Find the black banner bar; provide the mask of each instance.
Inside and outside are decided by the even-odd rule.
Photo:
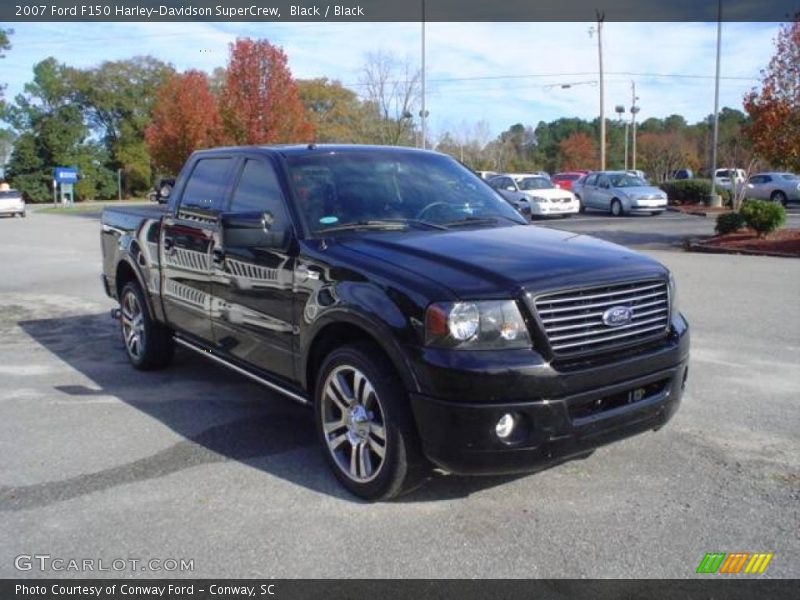
[[[573,598],[599,600],[626,598],[701,600],[724,598],[728,600],[749,600],[757,597],[779,600],[797,598],[797,580],[776,580],[712,575],[701,579],[687,580],[211,580],[87,580],[0,580],[0,597],[4,600],[153,600],[161,598],[171,600],[243,600],[247,598],[286,600],[357,600],[361,599],[400,600],[437,599],[481,600],[488,598],[495,600],[561,600]]]
[[[0,22],[72,22],[105,21],[171,22],[194,21],[243,22],[420,22],[423,18],[423,0],[359,0],[329,4],[320,0],[178,0],[4,0],[0,6]],[[424,20],[432,22],[586,22],[595,20],[599,10],[607,21],[650,22],[710,22],[718,19],[718,0],[557,0],[428,0],[424,1]],[[800,11],[800,0],[722,0],[722,21],[773,22],[792,20]]]

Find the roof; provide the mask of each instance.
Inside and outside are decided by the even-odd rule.
[[[325,153],[329,154],[367,151],[378,153],[382,152],[389,153],[403,152],[401,153],[440,154],[434,151],[400,146],[392,146],[349,144],[311,144],[260,145],[240,146],[234,146],[211,148],[198,151],[198,153],[204,153],[227,152],[231,153],[260,151],[269,154],[280,154],[284,156],[293,156],[317,153]]]

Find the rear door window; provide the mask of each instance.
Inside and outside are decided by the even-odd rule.
[[[233,158],[206,158],[198,160],[187,183],[182,196],[181,207],[188,208],[200,208],[210,210],[222,210],[231,166],[233,162]]]

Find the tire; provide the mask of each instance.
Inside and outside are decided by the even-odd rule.
[[[171,363],[174,353],[175,346],[172,333],[168,328],[152,319],[149,314],[143,293],[137,282],[133,281],[125,285],[120,295],[120,326],[123,340],[129,360],[135,368],[144,371],[162,369]]]
[[[580,196],[576,195],[576,197],[579,203],[579,213],[585,213],[586,208]]]
[[[21,218],[26,218],[26,212],[21,212],[23,213],[20,213]]]
[[[788,199],[785,193],[779,190],[777,190],[771,193],[770,199],[774,202],[779,202],[786,207]]]
[[[390,363],[374,344],[361,343],[336,348],[326,357],[318,374],[315,390],[315,423],[323,453],[334,474],[341,484],[356,496],[370,501],[387,500],[416,487],[429,470],[421,451],[421,447],[404,386]]]
[[[617,199],[613,199],[610,206],[610,211],[613,216],[618,217],[624,216],[624,211],[621,202]]]

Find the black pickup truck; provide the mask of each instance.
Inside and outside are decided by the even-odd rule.
[[[388,147],[299,145],[295,146],[222,148],[195,152],[183,168],[165,206],[105,209],[102,222],[105,291],[121,304],[115,311],[131,363],[143,371],[168,366],[177,343],[312,408],[321,446],[337,478],[354,493],[366,499],[387,499],[418,483],[433,465],[458,474],[495,474],[533,471],[568,459],[585,457],[600,445],[662,427],[678,408],[688,371],[689,326],[678,311],[674,283],[668,269],[648,257],[590,237],[532,226],[480,178],[451,158],[432,152]]]

